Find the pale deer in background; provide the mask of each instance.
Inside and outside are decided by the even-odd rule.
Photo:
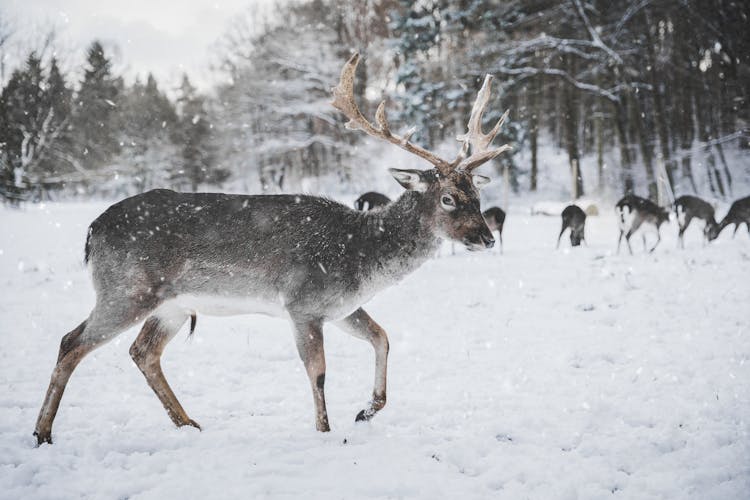
[[[354,207],[358,210],[370,210],[384,206],[391,202],[390,198],[380,193],[372,191],[369,191],[357,198],[354,203]]]
[[[653,252],[661,240],[659,228],[665,222],[669,220],[669,211],[657,205],[649,200],[632,194],[628,194],[616,203],[615,210],[618,217],[618,223],[620,230],[620,235],[618,240],[617,253],[619,253],[621,242],[624,234],[630,255],[632,255],[632,248],[630,244],[630,237],[644,224],[654,228],[657,235],[657,241],[648,252]],[[642,233],[644,249],[646,249],[646,236]]]
[[[146,320],[129,352],[176,426],[200,426],[188,416],[165,379],[159,360],[165,347],[191,315],[198,313],[224,315],[263,313],[291,320],[299,353],[309,378],[314,402],[316,429],[329,431],[324,392],[326,366],[323,343],[323,324],[333,322],[354,336],[370,342],[375,349],[375,383],[371,401],[355,418],[367,421],[386,405],[386,365],[389,345],[386,333],[361,307],[379,291],[398,282],[434,255],[443,238],[458,241],[471,250],[490,248],[495,243],[480,210],[479,190],[489,179],[471,172],[510,147],[489,148],[508,112],[487,135],[481,131],[481,118],[489,100],[491,79],[488,74],[474,104],[457,158],[447,161],[389,130],[384,103],[377,108],[375,125],[360,113],[352,91],[359,56],[355,53],[342,69],[339,85],[333,89],[335,107],[349,118],[347,126],[387,141],[433,164],[431,170],[389,170],[406,191],[397,200],[380,210],[362,213],[327,199],[300,195],[266,195],[250,196],[153,190],[112,205],[90,225],[85,253],[96,293],[96,304],[87,319],[62,338],[59,354],[34,432],[39,443],[51,442],[51,428],[69,377],[82,358],[133,325]]]

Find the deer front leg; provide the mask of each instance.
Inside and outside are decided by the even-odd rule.
[[[380,410],[386,405],[386,398],[387,359],[389,350],[389,344],[386,332],[361,308],[335,324],[348,333],[371,343],[375,351],[375,379],[372,399],[367,407],[359,412],[356,417],[356,421],[368,421]]]
[[[559,234],[556,246],[556,249],[559,249],[561,238],[566,228],[567,227],[563,226]],[[619,240],[618,242],[618,253],[619,251]],[[621,235],[622,237],[622,232]]]
[[[316,414],[316,429],[321,432],[326,432],[330,431],[325,401],[324,390],[326,365],[325,360],[322,324],[321,320],[293,320],[296,345],[300,356],[305,366],[311,384]]]

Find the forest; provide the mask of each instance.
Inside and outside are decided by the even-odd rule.
[[[382,167],[361,135],[343,128],[343,119],[330,104],[330,90],[344,61],[356,50],[365,58],[357,76],[359,101],[364,114],[372,116],[379,101],[386,99],[393,127],[415,128],[414,141],[431,148],[454,147],[456,135],[464,132],[471,104],[486,72],[496,76],[494,100],[485,119],[494,122],[506,108],[511,115],[497,142],[511,144],[514,151],[492,162],[491,170],[507,171],[515,192],[532,192],[546,188],[539,149],[549,145],[564,152],[574,197],[610,191],[618,193],[635,192],[666,204],[674,192],[730,200],[734,185],[750,177],[747,159],[750,146],[750,39],[747,35],[750,3],[725,0],[610,1],[562,0],[517,1],[513,0],[314,0],[282,4],[269,15],[252,8],[237,16],[213,49],[218,83],[209,89],[197,89],[186,74],[178,85],[143,74],[131,82],[114,71],[112,49],[94,39],[83,54],[65,54],[76,61],[71,70],[61,70],[54,41],[26,47],[16,66],[6,67],[5,56],[20,28],[0,19],[0,195],[6,203],[80,197],[119,197],[158,187],[192,191],[222,189],[268,193],[309,190],[311,181],[352,187],[363,174]],[[593,167],[584,179],[582,160]]]

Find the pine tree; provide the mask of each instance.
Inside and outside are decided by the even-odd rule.
[[[41,169],[46,177],[60,173],[60,167],[73,162],[77,164],[77,160],[71,156],[72,143],[70,134],[72,106],[72,90],[68,87],[57,63],[57,59],[53,57],[51,60],[43,96],[44,106],[52,111],[51,126],[56,138],[54,144],[50,144],[50,151],[41,161]]]
[[[55,153],[60,151],[63,142],[61,138],[63,134],[69,111],[64,99],[58,100],[55,95],[70,95],[54,58],[46,78],[42,62],[35,52],[31,52],[27,58],[24,68],[15,70],[0,97],[0,143],[2,143],[2,178],[3,192],[6,196],[22,197],[24,192],[33,189],[38,191],[45,189],[45,179],[53,171]]]
[[[75,99],[74,127],[76,136],[77,155],[82,158],[82,162],[87,168],[94,169],[99,168],[112,158],[119,150],[116,131],[114,126],[116,110],[118,104],[119,92],[118,83],[111,73],[111,62],[104,53],[104,49],[100,42],[96,41],[91,44],[87,52],[87,65],[81,87]]]
[[[131,180],[136,191],[141,191],[155,187],[171,187],[170,180],[179,163],[177,146],[172,142],[177,132],[177,117],[174,105],[159,88],[155,78],[149,73],[145,86],[138,78],[130,88],[124,90],[120,98],[116,117],[117,121],[118,139],[121,145],[120,154],[112,161],[126,178]]]
[[[181,145],[181,159],[182,163],[179,176],[187,180],[193,192],[197,191],[199,184],[206,182],[219,183],[227,178],[228,172],[222,169],[214,168],[214,162],[215,158],[211,134],[212,128],[206,108],[205,98],[197,93],[196,89],[192,86],[187,75],[183,75],[182,83],[179,90],[178,105],[180,113],[179,132],[179,141]]]

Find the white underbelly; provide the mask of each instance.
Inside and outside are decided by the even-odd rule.
[[[165,309],[178,309],[190,313],[196,313],[213,316],[228,316],[246,314],[263,314],[276,317],[283,317],[287,316],[282,297],[275,301],[256,297],[243,297],[185,294],[166,301],[161,307]]]

